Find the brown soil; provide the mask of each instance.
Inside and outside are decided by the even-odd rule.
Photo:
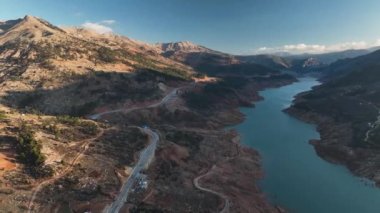
[[[13,162],[15,161],[14,154],[6,153],[2,151],[4,153],[0,153],[0,170],[3,171],[8,171],[16,168],[16,164]]]

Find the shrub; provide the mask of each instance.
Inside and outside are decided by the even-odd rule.
[[[79,124],[80,121],[78,117],[74,117],[66,115],[62,115],[64,116],[57,116],[56,118],[57,122],[64,124],[71,125],[75,125]]]
[[[112,63],[116,61],[117,60],[117,56],[116,52],[109,48],[105,47],[100,47],[97,52],[98,52],[98,59],[103,62],[108,63]]]
[[[0,121],[6,119],[6,115],[5,112],[1,111],[0,112]]]
[[[39,142],[35,139],[34,134],[34,133],[30,127],[24,123],[23,123],[19,129],[17,148],[18,155],[21,161],[28,165],[38,167],[36,166],[40,166],[43,164],[45,160],[45,156],[41,153],[41,146]]]
[[[82,121],[80,124],[81,128],[81,132],[83,132],[85,134],[95,135],[98,131],[98,127],[94,122],[88,121]]]

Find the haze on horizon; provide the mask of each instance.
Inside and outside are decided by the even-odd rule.
[[[101,0],[86,0],[78,1],[74,0],[58,1],[42,0],[36,1],[14,0],[0,0],[0,20],[6,20],[20,18],[27,14],[40,17],[60,26],[80,26],[94,29],[100,32],[113,32],[151,43],[181,41],[186,40],[221,51],[238,54],[253,54],[283,52],[296,53],[318,53],[338,51],[348,49],[364,49],[380,45],[380,28],[377,23],[380,18],[380,1],[372,0],[357,1],[353,0],[322,0],[318,1],[290,0],[286,1],[278,0],[243,0],[239,1],[231,0],[164,0],[159,1],[147,0],[109,0],[107,5]]]

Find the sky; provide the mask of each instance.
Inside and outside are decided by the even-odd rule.
[[[125,35],[131,38],[151,43],[161,42],[188,41],[224,52],[238,54],[254,54],[280,52],[302,53],[303,52],[318,53],[336,51],[353,48],[358,49],[380,45],[380,0],[375,0],[0,0],[0,20],[8,20],[22,17],[27,14],[39,17],[59,26],[80,26],[93,29],[103,33],[115,33]]]

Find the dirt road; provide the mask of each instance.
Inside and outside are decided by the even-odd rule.
[[[228,213],[230,208],[230,202],[228,198],[228,197],[223,194],[207,188],[200,186],[199,181],[199,180],[213,172],[213,171],[216,167],[216,165],[213,165],[213,166],[208,172],[204,174],[199,176],[193,180],[194,186],[198,189],[202,191],[203,191],[214,194],[224,199],[224,206],[220,213]]]

